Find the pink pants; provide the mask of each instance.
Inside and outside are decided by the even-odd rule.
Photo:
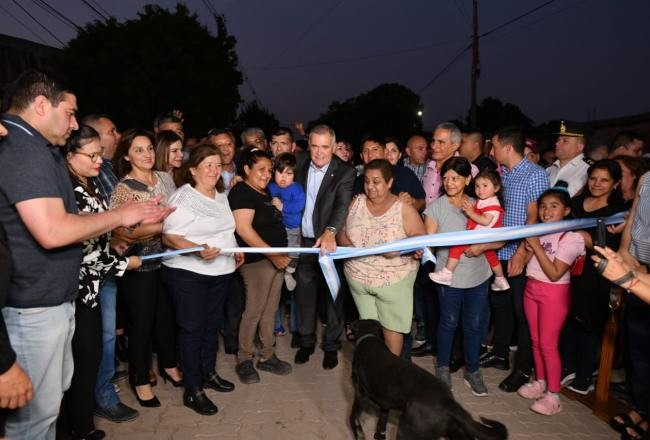
[[[560,392],[561,364],[558,347],[560,333],[568,313],[571,299],[570,294],[570,284],[556,284],[548,282],[544,282],[528,278],[525,287],[523,304],[530,331],[536,375],[538,380],[546,380],[549,392]]]

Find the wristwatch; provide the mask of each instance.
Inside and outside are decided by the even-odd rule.
[[[331,226],[328,226],[324,229],[327,231],[333,232],[331,233],[334,235],[338,234],[337,233],[337,229],[336,228]]]

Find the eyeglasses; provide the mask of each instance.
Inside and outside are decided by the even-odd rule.
[[[94,163],[96,163],[99,159],[103,157],[104,150],[103,147],[100,151],[91,153],[86,153],[79,151],[75,151],[74,154],[79,154],[88,157]]]

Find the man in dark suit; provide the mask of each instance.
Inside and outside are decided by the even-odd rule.
[[[336,234],[345,221],[352,193],[355,171],[333,154],[336,141],[334,130],[325,125],[318,125],[311,130],[309,138],[309,153],[299,155],[296,173],[296,181],[303,185],[306,196],[306,203],[302,220],[302,247],[319,247],[323,253],[336,251]],[[297,270],[297,287],[295,300],[297,305],[300,340],[300,347],[295,356],[295,364],[305,364],[315,349],[316,339],[315,329],[320,295],[324,295],[327,306],[327,326],[323,336],[322,347],[325,352],[322,368],[329,369],[333,368],[338,364],[337,351],[340,347],[339,339],[343,329],[342,302],[340,298],[334,303],[325,283],[318,261],[318,254],[300,254]]]

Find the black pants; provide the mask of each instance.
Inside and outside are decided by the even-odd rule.
[[[437,332],[439,321],[440,310],[438,294],[436,284],[432,282],[428,275],[435,267],[430,263],[420,266],[414,285],[414,296],[421,295],[423,306],[423,317],[425,328],[427,342],[431,344],[435,347],[437,344]]]
[[[564,325],[561,333],[559,346],[562,364],[563,372],[575,372],[576,378],[580,380],[586,380],[591,378],[599,357],[602,333],[586,327],[579,322],[573,317],[569,316]]]
[[[74,370],[70,387],[65,394],[65,407],[68,425],[72,432],[78,435],[84,435],[94,430],[93,412],[95,407],[95,386],[97,374],[102,354],[102,329],[101,310],[99,306],[91,309],[77,299],[75,311],[75,330],[72,342],[72,350],[74,365]]]
[[[129,332],[129,379],[134,386],[149,384],[148,372],[151,362],[151,350],[153,337],[157,342],[157,351],[160,368],[171,368],[176,367],[175,340],[175,324],[171,302],[169,295],[161,281],[159,269],[147,272],[134,271],[126,272],[122,278],[118,278],[118,287],[122,290],[127,312],[127,320]]]
[[[646,418],[650,415],[650,306],[639,299],[636,295],[628,294],[626,298],[625,313],[626,324],[628,333],[629,345],[630,371],[631,372],[630,383],[635,410]]]
[[[526,374],[532,370],[532,346],[529,329],[523,308],[523,297],[526,279],[524,275],[513,277],[507,277],[511,290],[490,293],[490,300],[492,309],[494,326],[494,347],[493,352],[500,357],[507,358],[509,351],[509,345],[514,331],[516,331],[518,346],[515,363],[515,367]],[[505,274],[507,272],[508,260],[502,260],[501,264]]]
[[[203,378],[208,376],[215,372],[219,328],[223,325],[222,318],[224,314],[224,304],[231,283],[232,275],[210,276],[194,273],[187,270],[163,267],[163,279],[170,288],[173,298],[179,332],[178,337],[179,341],[180,357],[185,385],[189,387],[202,388]]]
[[[300,254],[299,261],[296,273],[297,287],[295,299],[297,304],[298,328],[300,336],[300,343],[302,347],[313,347],[316,343],[316,326],[319,301],[322,297],[326,304],[326,328],[323,336],[322,345],[323,350],[328,351],[338,350],[341,344],[340,339],[344,327],[343,306],[343,298],[338,296],[336,302],[332,302],[332,297],[324,279],[318,260],[318,254]],[[314,239],[303,237],[302,242],[303,247],[311,247],[316,243]],[[344,275],[339,273],[339,279]]]
[[[245,293],[243,281],[238,270],[232,274],[230,287],[227,293],[224,307],[225,321],[223,330],[226,347],[234,350],[238,349],[239,328],[242,316],[245,306]]]

